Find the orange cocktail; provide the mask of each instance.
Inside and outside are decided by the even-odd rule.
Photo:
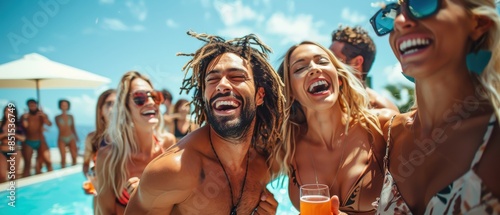
[[[330,215],[331,213],[331,203],[329,198],[324,196],[312,195],[310,196],[305,196],[301,197],[300,202],[300,211],[301,215]]]
[[[309,184],[301,186],[300,191],[300,215],[331,215],[331,203],[329,195],[329,189],[327,185],[317,184]]]

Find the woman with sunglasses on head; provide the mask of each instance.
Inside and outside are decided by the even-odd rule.
[[[284,174],[289,176],[288,193],[293,204],[298,210],[300,199],[299,190],[301,185],[308,184],[324,184],[329,186],[330,194],[338,196],[331,199],[333,204],[336,200],[335,215],[338,211],[338,200],[340,204],[340,211],[349,213],[362,214],[375,214],[375,208],[371,205],[379,195],[383,181],[383,159],[385,144],[380,126],[397,113],[393,111],[386,111],[387,115],[374,116],[368,108],[369,98],[361,82],[326,48],[314,42],[305,41],[290,48],[285,55],[278,71],[285,84],[286,114],[284,143],[278,151],[278,161]]]
[[[500,114],[500,45],[499,41],[500,29],[500,19],[493,0],[408,0],[398,4],[389,4],[374,15],[371,21],[377,35],[390,34],[389,42],[403,69],[403,74],[415,81],[416,102],[414,111],[396,116],[383,128],[388,140],[385,163],[386,175],[378,207],[379,213],[426,214],[500,214],[499,198],[500,194],[500,173],[495,166],[500,162],[500,135],[498,118]]]
[[[89,168],[91,159],[95,164],[98,148],[101,147],[106,146],[106,144],[110,139],[105,137],[105,132],[109,124],[111,111],[112,108],[116,99],[116,90],[112,89],[108,89],[102,93],[98,98],[96,108],[96,115],[95,126],[96,130],[88,134],[85,141],[85,146],[83,162],[83,171],[84,175],[92,180],[95,173],[93,168]],[[87,194],[96,194],[94,189],[96,181],[95,180],[91,181],[84,182],[84,189]],[[92,186],[88,184],[92,182]]]
[[[173,142],[165,142],[158,138],[156,128],[161,118],[160,115],[159,105],[163,102],[163,97],[161,92],[155,91],[149,79],[138,72],[133,71],[125,73],[118,86],[117,91],[116,103],[113,108],[111,120],[106,134],[109,139],[108,145],[99,149],[96,164],[96,170],[98,183],[96,188],[97,192],[97,203],[96,214],[123,214],[129,199],[129,194],[135,189],[144,169],[148,163],[156,157],[163,153],[164,150],[173,144]]]

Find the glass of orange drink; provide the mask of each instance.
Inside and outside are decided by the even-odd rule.
[[[300,215],[331,215],[331,205],[329,191],[329,186],[322,184],[305,184],[300,187]]]

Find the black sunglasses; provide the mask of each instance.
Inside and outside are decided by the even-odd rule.
[[[137,106],[143,106],[147,101],[149,97],[151,97],[156,105],[160,105],[164,100],[162,93],[158,91],[145,91],[139,90],[141,91],[136,91],[130,94],[133,96],[131,97],[134,102]]]
[[[384,7],[375,13],[374,17],[371,17],[370,22],[375,32],[378,36],[382,36],[387,34],[393,31],[394,27],[394,21],[397,16],[401,13],[401,7],[404,7],[405,12],[413,19],[421,19],[426,18],[435,14],[440,8],[441,0],[407,0],[401,5],[397,3],[392,3],[388,4]]]

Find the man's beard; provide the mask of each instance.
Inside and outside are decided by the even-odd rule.
[[[244,100],[247,102],[243,102],[243,98],[230,92],[224,94],[219,94],[210,99],[209,105],[206,105],[207,119],[210,126],[214,129],[216,133],[225,138],[230,139],[236,140],[238,142],[248,135],[249,128],[256,115],[256,108],[252,99],[248,97]],[[224,97],[226,96],[231,96],[236,99],[240,101],[241,105],[240,107],[241,109],[239,118],[236,116],[214,116],[213,109],[212,105],[214,100],[220,97]],[[229,122],[235,119],[237,121]]]

